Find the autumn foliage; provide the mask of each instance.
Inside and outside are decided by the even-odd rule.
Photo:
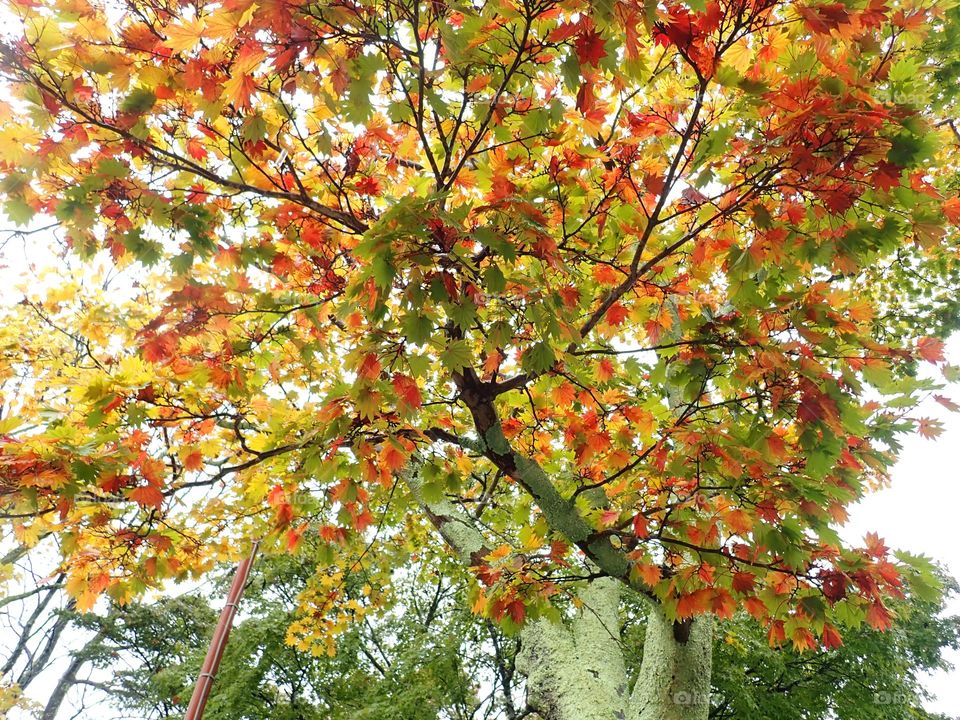
[[[390,598],[390,570],[414,554],[453,572],[424,501],[451,498],[486,528],[490,545],[473,559],[475,611],[510,625],[553,612],[573,574],[610,574],[662,604],[671,619],[746,610],[768,629],[772,643],[837,646],[843,624],[891,625],[885,601],[924,573],[871,535],[863,547],[845,547],[836,531],[850,503],[885,481],[903,432],[936,433],[910,410],[927,386],[915,378],[917,362],[944,367],[942,343],[896,312],[881,285],[901,257],[914,268],[955,253],[949,224],[960,221],[947,137],[918,96],[897,91],[942,13],[941,2],[874,0],[829,3],[738,0],[644,3],[628,0],[489,0],[154,1],[6,0],[19,28],[0,48],[10,98],[0,106],[0,185],[8,217],[23,224],[54,218],[70,254],[121,274],[108,293],[89,281],[31,290],[3,329],[2,498],[23,542],[56,533],[72,591],[86,609],[105,591],[123,601],[170,578],[199,575],[261,536],[278,552],[297,552],[304,533],[315,533],[325,547],[291,639],[310,649]],[[343,577],[363,572],[367,600],[342,600]],[[403,478],[422,477],[420,498]]]

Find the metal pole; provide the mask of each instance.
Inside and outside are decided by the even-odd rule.
[[[210,691],[224,652],[232,626],[238,604],[242,595],[259,546],[259,541],[255,541],[249,555],[238,566],[225,604],[223,608],[189,704],[184,716],[184,720],[201,720]]]

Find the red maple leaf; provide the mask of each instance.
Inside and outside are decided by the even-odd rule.
[[[381,186],[377,178],[371,177],[365,177],[356,182],[356,188],[358,192],[365,195],[376,196],[380,194],[382,190]]]
[[[629,310],[624,306],[618,302],[611,305],[606,314],[606,318],[609,323],[614,326],[618,326],[622,324],[629,315]]]
[[[901,167],[885,161],[880,161],[871,176],[871,182],[879,188],[885,191],[888,191],[899,186],[900,182]]]
[[[597,66],[600,60],[604,58],[607,54],[604,46],[604,40],[601,34],[592,28],[581,32],[575,41],[575,47],[580,64],[586,64]]]

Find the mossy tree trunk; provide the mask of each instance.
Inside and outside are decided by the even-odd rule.
[[[522,630],[517,669],[526,677],[527,703],[543,720],[708,720],[712,659],[712,618],[708,616],[681,623],[670,622],[656,602],[648,598],[646,632],[643,658],[632,692],[623,654],[620,609],[622,593],[627,590],[621,578],[601,577],[589,581],[579,592],[580,607],[575,618],[563,623],[542,620],[530,623]],[[442,536],[466,565],[474,565],[489,553],[485,539],[473,520],[450,500],[426,501],[421,494],[422,480],[412,471],[406,477],[409,486]]]
[[[712,653],[712,618],[705,617],[683,623],[674,623],[668,620],[658,606],[648,603],[644,656],[631,694],[624,660],[619,612],[621,583],[608,577],[592,581],[580,594],[581,608],[576,618],[564,625],[541,620],[526,627],[521,636],[522,648],[516,667],[526,677],[528,706],[545,720],[704,720],[708,719]]]

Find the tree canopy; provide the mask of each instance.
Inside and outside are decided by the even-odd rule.
[[[287,637],[296,648],[323,656],[366,614],[398,605],[397,576],[414,556],[449,574],[470,567],[472,611],[508,629],[568,612],[577,582],[612,577],[658,606],[681,636],[694,616],[752,614],[774,645],[839,647],[842,626],[888,628],[907,580],[922,598],[936,584],[928,562],[892,552],[875,533],[860,547],[845,546],[836,530],[850,503],[885,482],[903,432],[936,436],[938,427],[911,410],[935,384],[917,378],[917,363],[946,366],[940,337],[957,323],[950,292],[922,301],[913,277],[956,277],[957,192],[953,141],[934,79],[947,4],[920,0],[636,2],[632,0],[323,0],[123,1],[6,0],[17,29],[0,43],[0,68],[10,96],[0,105],[0,187],[7,216],[31,229],[53,221],[65,256],[86,263],[28,290],[21,304],[4,309],[0,493],[20,543],[56,537],[67,589],[86,610],[104,593],[123,603],[166,580],[201,576],[263,537],[270,552],[300,553],[308,536],[313,569]]]

